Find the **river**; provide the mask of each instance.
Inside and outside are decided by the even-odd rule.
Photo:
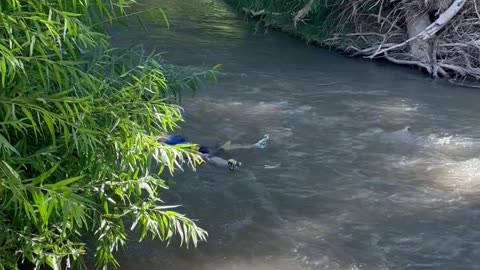
[[[226,156],[240,160],[244,166],[233,172],[207,166],[200,167],[197,172],[186,171],[175,176],[175,182],[164,198],[168,204],[183,204],[179,211],[198,221],[198,225],[209,231],[208,242],[200,244],[198,248],[179,248],[176,241],[167,246],[156,241],[146,241],[139,244],[132,238],[126,252],[120,254],[121,269],[195,269],[206,270],[229,269],[284,270],[316,269],[367,270],[394,269],[480,269],[480,111],[478,91],[455,87],[443,81],[431,80],[414,70],[382,63],[344,57],[335,52],[314,47],[281,33],[267,32],[220,1],[182,0],[145,0],[139,9],[157,6],[163,7],[169,19],[170,29],[160,24],[146,23],[147,33],[135,28],[116,35],[112,43],[120,47],[138,41],[149,51],[165,52],[164,58],[172,63],[197,67],[210,67],[216,64],[223,65],[216,85],[208,85],[191,97],[186,93],[182,101],[186,120],[179,132],[198,143],[213,144],[230,140],[241,143],[253,142],[267,133],[272,137],[266,150],[241,150]],[[406,125],[411,127],[411,133],[401,131]]]

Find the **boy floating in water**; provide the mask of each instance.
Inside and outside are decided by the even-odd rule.
[[[219,167],[225,167],[232,171],[243,164],[235,159],[230,159],[226,160],[220,157],[215,155],[221,150],[226,151],[241,149],[252,149],[256,148],[258,149],[262,149],[266,148],[269,139],[269,135],[267,134],[261,139],[253,144],[232,144],[230,140],[219,147],[212,147],[200,146],[198,151],[199,151],[205,161],[206,162]],[[164,143],[169,145],[184,144],[189,142],[183,137],[178,135],[174,135],[164,141]]]

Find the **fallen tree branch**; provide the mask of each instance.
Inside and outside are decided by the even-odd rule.
[[[352,56],[363,55],[367,55],[376,50],[377,49],[377,45],[362,49],[359,48],[353,45],[350,45],[343,50],[348,51],[354,51],[356,52],[352,54]],[[386,46],[393,45],[390,43],[386,44],[383,44]]]
[[[440,63],[439,66],[445,69],[454,71],[464,77],[468,76],[467,75],[467,74],[477,79],[480,79],[480,68],[466,68],[452,64]]]
[[[429,40],[447,24],[462,8],[467,1],[468,0],[455,0],[450,6],[447,10],[446,10],[439,16],[437,20],[431,24],[416,37],[425,40]]]
[[[367,58],[373,59],[380,54],[385,53],[394,49],[396,49],[402,47],[406,45],[410,42],[416,39],[418,37],[416,36],[415,36],[403,42],[387,48],[382,50],[380,50],[376,52]]]
[[[476,0],[472,1],[474,2],[474,8],[477,16],[480,20],[480,12],[479,12]]]
[[[461,9],[467,0],[455,0],[449,8],[444,12],[440,15],[438,19],[427,27],[427,28],[417,35],[403,42],[393,46],[376,52],[369,57],[371,59],[378,55],[404,46],[416,39],[420,39],[427,40],[431,38],[447,24]]]
[[[480,46],[480,40],[473,40],[473,41],[461,43],[444,43],[438,45],[441,47],[463,47],[476,46]]]
[[[404,65],[411,65],[421,67],[425,69],[430,74],[432,74],[432,67],[428,65],[427,65],[420,61],[416,61],[408,60],[397,59],[387,54],[389,53],[385,52],[384,53],[384,58],[394,63]]]
[[[438,64],[437,67],[438,73],[440,73],[443,77],[448,78],[450,78],[450,76],[442,67],[438,67]]]

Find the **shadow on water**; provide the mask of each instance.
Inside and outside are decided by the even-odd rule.
[[[154,240],[139,244],[132,240],[127,251],[121,255],[122,269],[339,269],[479,269],[480,235],[477,229],[480,211],[480,146],[478,92],[454,87],[441,81],[433,81],[408,69],[343,57],[322,49],[312,47],[279,33],[266,35],[254,33],[255,26],[247,23],[230,8],[219,1],[167,1],[147,0],[141,8],[159,5],[164,7],[171,24],[170,31],[160,25],[148,24],[148,33],[133,30],[117,34],[111,43],[124,46],[138,40],[149,50],[166,51],[165,59],[176,64],[200,66],[224,65],[217,85],[199,92],[195,98],[183,100],[186,121],[179,132],[195,142],[210,145],[230,140],[245,143],[253,142],[268,132],[271,136],[271,144],[263,151],[237,151],[228,156],[243,161],[244,167],[232,173],[203,165],[196,173],[186,172],[176,175],[174,184],[164,198],[167,203],[182,204],[181,211],[198,220],[198,224],[210,232],[208,242],[195,249],[178,248],[174,242],[168,248]],[[399,131],[409,125],[413,132],[406,134]]]

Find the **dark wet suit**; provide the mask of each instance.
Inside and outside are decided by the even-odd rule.
[[[239,162],[233,159],[226,160],[222,158],[214,155],[220,150],[220,147],[218,146],[207,147],[207,146],[200,145],[198,150],[205,161],[213,165],[221,167],[226,167],[230,170],[235,170],[236,168],[241,166],[241,162]],[[185,137],[178,135],[173,135],[165,140],[164,143],[170,145],[184,144],[189,143]]]

